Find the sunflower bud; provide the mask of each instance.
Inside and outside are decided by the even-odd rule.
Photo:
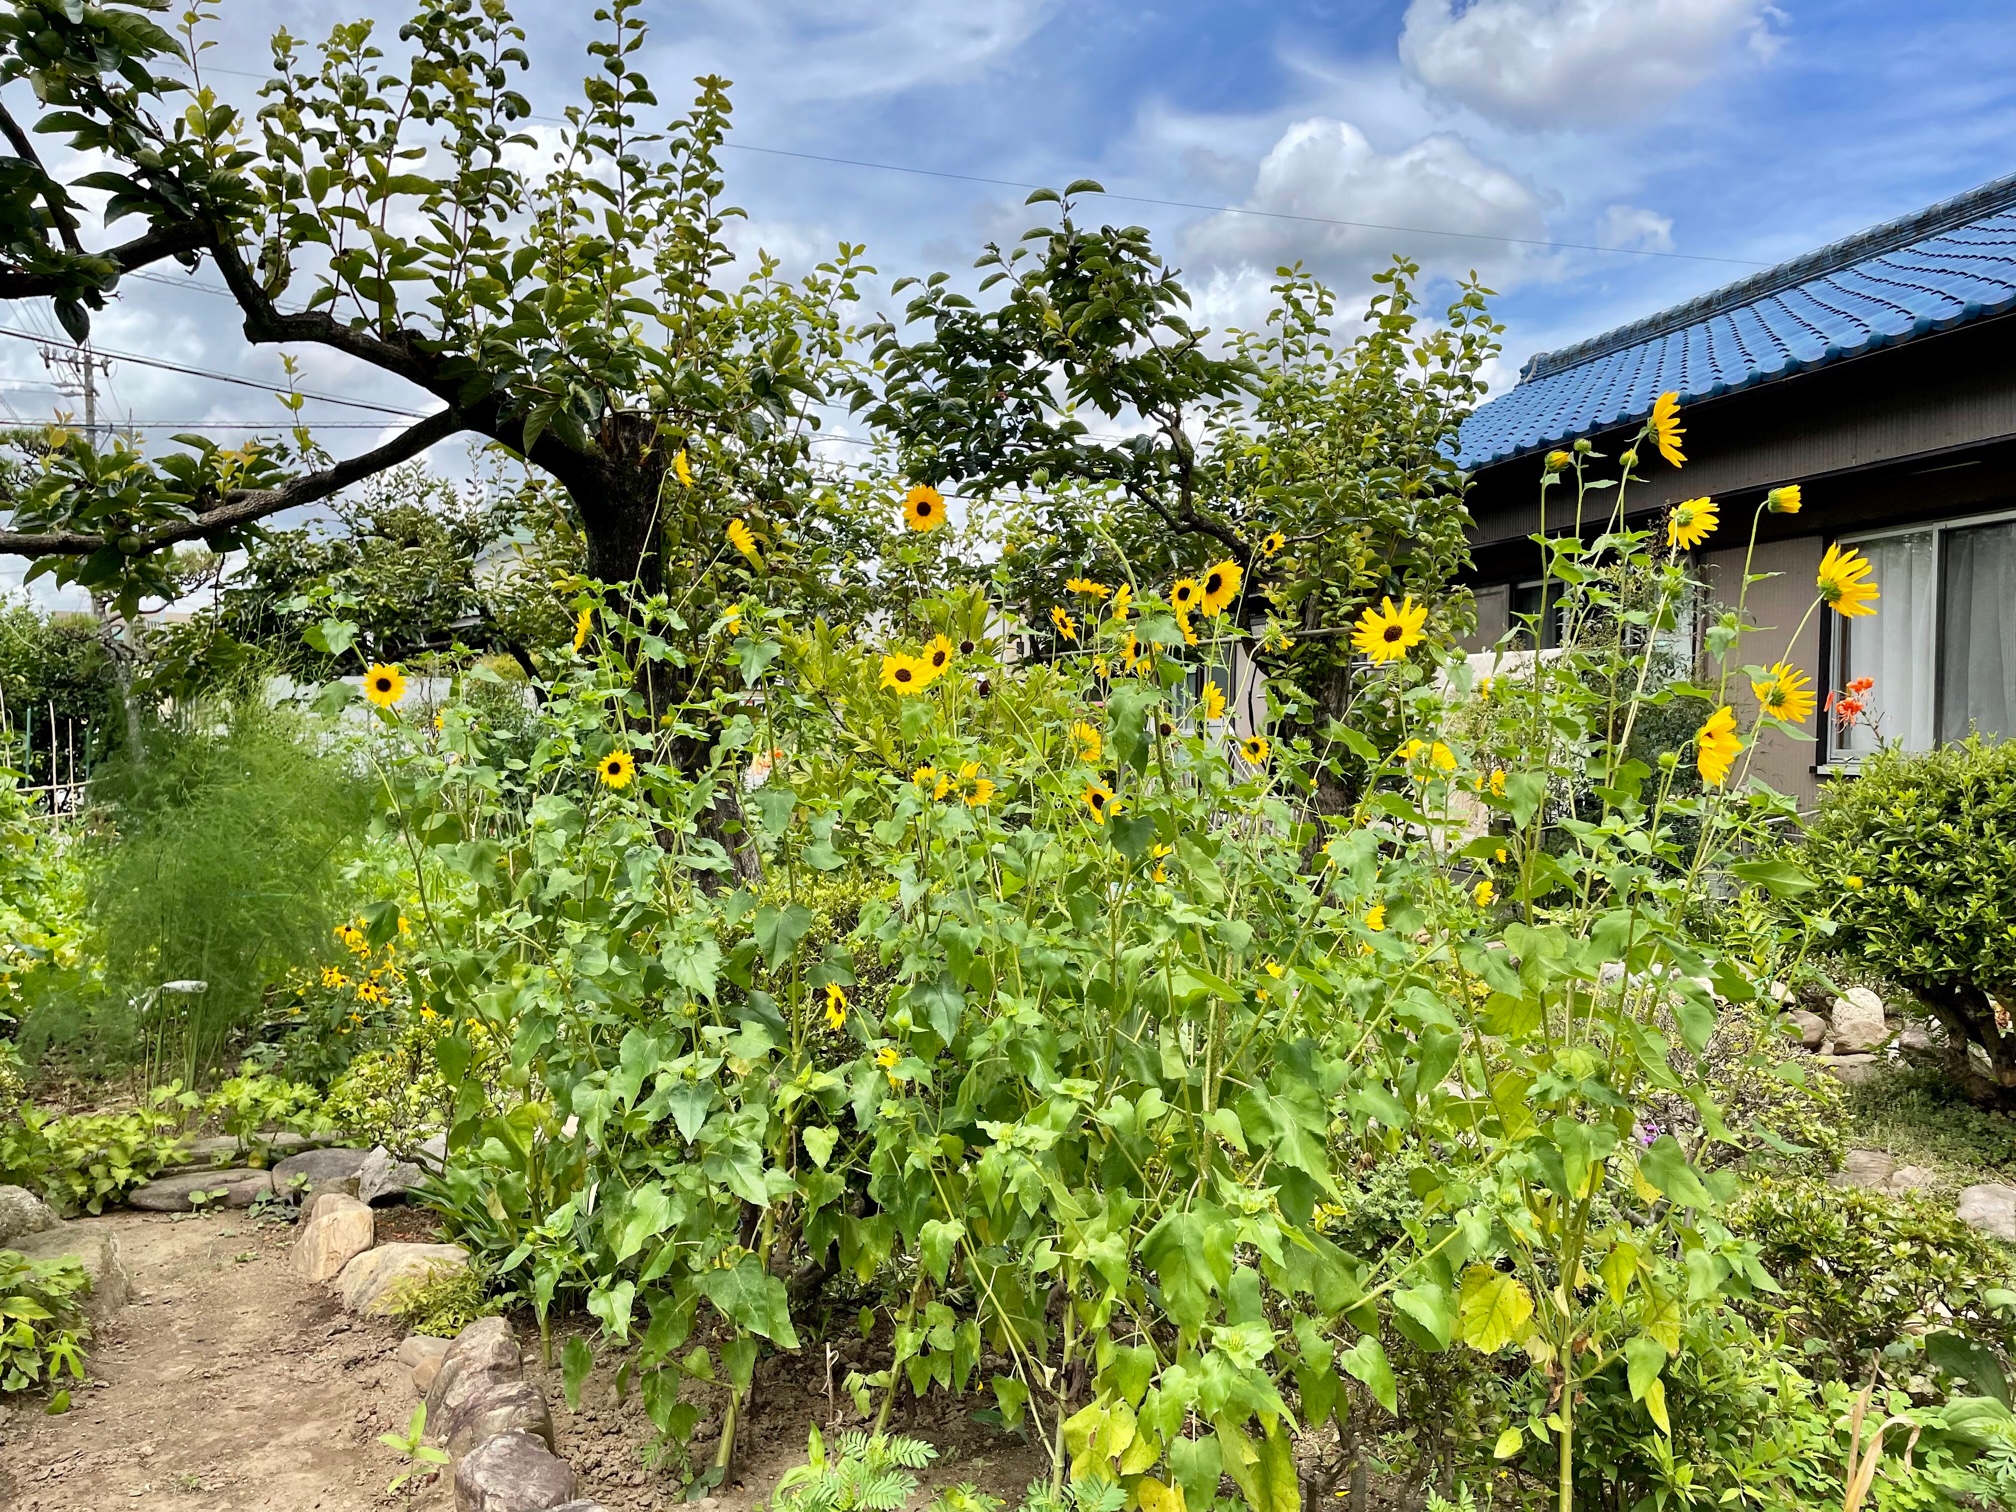
[[[1776,514],[1795,515],[1801,510],[1802,500],[1800,485],[1789,485],[1769,490],[1766,502],[1769,511]]]
[[[1639,459],[1635,448],[1623,452],[1619,459],[1620,465],[1627,471],[1636,467]]]
[[[1572,443],[1572,449],[1576,454],[1587,455],[1593,451],[1593,443],[1585,438],[1578,439]]]
[[[1572,457],[1568,452],[1556,450],[1548,453],[1545,459],[1545,467],[1550,472],[1558,472],[1567,468],[1572,463]]]

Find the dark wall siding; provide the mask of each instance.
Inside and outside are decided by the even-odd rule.
[[[1748,678],[1733,670],[1742,665],[1788,661],[1814,681],[1817,702],[1825,700],[1821,648],[1826,612],[1806,613],[1815,596],[1815,576],[1826,542],[1821,535],[1761,543],[1750,561],[1750,573],[1777,575],[1751,585],[1745,604],[1745,618],[1753,628],[1732,655],[1727,697],[1746,731],[1758,712]],[[1775,730],[1762,735],[1749,771],[1780,792],[1795,796],[1803,810],[1812,808],[1819,792],[1814,769],[1817,747],[1813,739],[1795,740]],[[1746,547],[1738,544],[1702,553],[1701,566],[1715,606],[1735,604],[1742,589]],[[1720,669],[1705,662],[1701,673],[1711,687]],[[1810,730],[1826,715],[1820,710],[1809,723]]]

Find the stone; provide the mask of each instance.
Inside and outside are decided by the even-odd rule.
[[[110,1229],[87,1221],[61,1222],[54,1228],[18,1236],[7,1246],[31,1260],[72,1258],[81,1263],[92,1281],[86,1310],[94,1325],[102,1327],[112,1314],[132,1299],[134,1281],[124,1263],[117,1235]]]
[[[271,1167],[275,1190],[285,1195],[295,1190],[296,1179],[301,1178],[301,1190],[304,1200],[328,1192],[341,1192],[355,1196],[360,1168],[369,1154],[364,1150],[339,1147],[306,1150],[283,1158]]]
[[[1815,1056],[1812,1064],[1848,1085],[1860,1085],[1873,1080],[1881,1073],[1874,1054],[1836,1054]]]
[[[445,1424],[460,1405],[488,1385],[522,1379],[522,1357],[509,1323],[504,1317],[479,1318],[462,1330],[446,1352],[427,1391],[428,1422]]]
[[[1826,1040],[1829,1027],[1827,1021],[1819,1015],[1803,1010],[1794,1010],[1785,1017],[1797,1033],[1803,1047],[1808,1050],[1819,1051]]]
[[[345,1307],[353,1312],[384,1317],[397,1311],[404,1299],[434,1276],[468,1267],[469,1255],[460,1245],[396,1243],[376,1247],[356,1256],[343,1267],[334,1284]]]
[[[1930,1188],[1937,1183],[1936,1172],[1921,1166],[1899,1166],[1893,1157],[1884,1152],[1858,1149],[1847,1152],[1842,1170],[1829,1178],[1831,1185],[1838,1188],[1861,1188],[1893,1196]]]
[[[375,1205],[400,1201],[432,1171],[438,1171],[445,1163],[445,1136],[434,1136],[420,1147],[418,1163],[396,1160],[382,1144],[370,1151],[359,1168],[356,1196]]]
[[[1795,1002],[1795,997],[1789,985],[1781,980],[1772,980],[1765,993],[1769,1000],[1782,1009],[1791,1007]]]
[[[18,1237],[57,1228],[63,1221],[41,1198],[19,1186],[0,1184],[0,1246],[7,1246]]]
[[[318,1195],[297,1233],[292,1256],[293,1269],[305,1282],[324,1283],[339,1275],[352,1260],[372,1248],[375,1242],[375,1221],[372,1208],[355,1198],[334,1191]]]
[[[576,1482],[572,1470],[533,1435],[519,1430],[496,1435],[459,1461],[454,1470],[455,1506],[458,1512],[548,1512],[575,1499]]]
[[[1892,1194],[1899,1195],[1913,1191],[1928,1190],[1937,1184],[1938,1176],[1933,1169],[1920,1166],[1902,1166],[1893,1172],[1888,1183],[1888,1189]]]
[[[396,1354],[397,1361],[409,1370],[417,1394],[424,1399],[450,1346],[450,1340],[421,1334],[413,1334],[403,1341]]]
[[[145,1211],[184,1212],[193,1210],[189,1195],[195,1191],[222,1192],[223,1196],[207,1203],[205,1207],[247,1208],[259,1195],[273,1191],[272,1175],[269,1171],[249,1169],[226,1169],[211,1171],[185,1172],[159,1178],[134,1189],[126,1199],[129,1206]]]
[[[555,1448],[552,1416],[540,1388],[522,1380],[492,1381],[454,1407],[435,1431],[443,1438],[452,1460],[460,1460],[491,1439],[505,1432],[521,1431],[533,1434],[550,1450]]]
[[[1924,1054],[1931,1053],[1934,1049],[1933,1041],[1929,1030],[1924,1024],[1913,1023],[1906,1026],[1898,1035],[1897,1046],[1902,1052]]]
[[[1830,1014],[1836,1054],[1871,1051],[1883,1044],[1889,1036],[1881,998],[1868,987],[1855,987],[1833,1000]]]
[[[1956,1214],[1961,1220],[1974,1228],[2006,1242],[2016,1243],[2016,1187],[2000,1184],[1982,1184],[1965,1188],[1958,1195]]]

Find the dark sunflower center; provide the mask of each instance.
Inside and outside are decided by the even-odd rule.
[[[1204,587],[1206,594],[1216,594],[1221,590],[1222,580],[1220,575],[1214,573],[1207,578]]]
[[[896,671],[895,676],[896,680],[900,682],[907,682],[911,680],[912,674],[909,668],[901,668]]]
[[[961,641],[959,649],[962,654],[971,654],[974,648],[974,643],[970,639]]]
[[[947,658],[947,653],[941,650],[933,652],[932,661],[933,666],[941,668],[945,665]]]
[[[1399,641],[1403,636],[1404,632],[1403,627],[1397,624],[1388,625],[1383,633],[1384,640],[1389,643]]]

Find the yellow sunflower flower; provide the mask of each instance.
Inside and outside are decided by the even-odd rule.
[[[1214,680],[1207,680],[1200,694],[1199,705],[1204,719],[1208,721],[1217,721],[1224,717],[1226,705],[1225,695]]]
[[[1103,823],[1111,815],[1118,812],[1121,806],[1116,800],[1111,789],[1103,783],[1095,782],[1083,789],[1082,800],[1097,821]]]
[[[1679,468],[1686,459],[1680,448],[1685,433],[1678,419],[1679,401],[1677,392],[1670,391],[1661,394],[1655,402],[1650,419],[1650,427],[1660,454],[1672,465]]]
[[[1555,473],[1563,471],[1571,465],[1572,459],[1570,453],[1560,450],[1555,450],[1547,453],[1544,464],[1546,472]]]
[[[1260,543],[1260,549],[1266,557],[1271,558],[1278,554],[1286,546],[1285,537],[1280,531],[1276,530],[1265,536]]]
[[[1243,571],[1238,562],[1228,559],[1209,567],[1202,581],[1201,606],[1207,615],[1216,616],[1222,614],[1236,598],[1243,579]]]
[[[575,651],[579,652],[584,646],[589,634],[592,622],[592,609],[585,607],[579,611],[572,644]]]
[[[1488,878],[1478,882],[1474,888],[1472,894],[1475,905],[1480,908],[1489,906],[1496,898],[1494,883]]]
[[[406,688],[406,681],[397,665],[374,664],[366,672],[364,684],[365,695],[370,703],[381,708],[390,708],[401,700]]]
[[[1742,748],[1732,707],[1725,705],[1716,710],[1697,731],[1697,768],[1703,780],[1711,785],[1718,786],[1725,782]]]
[[[1803,501],[1801,487],[1795,484],[1772,489],[1767,493],[1766,504],[1769,512],[1794,516],[1800,512]]]
[[[940,491],[928,484],[917,484],[908,491],[904,500],[904,518],[907,528],[918,533],[928,533],[940,527],[945,521],[944,499]]]
[[[1363,922],[1366,928],[1374,932],[1384,931],[1386,918],[1386,906],[1382,903],[1375,903],[1368,908],[1363,917]]]
[[[836,1031],[844,1028],[850,1003],[845,992],[839,985],[829,983],[825,989],[825,1016],[828,1027]]]
[[[912,774],[912,781],[916,786],[928,788],[938,779],[939,775],[934,766],[928,764],[917,767]]]
[[[1457,768],[1457,761],[1451,749],[1444,743],[1437,741],[1432,744],[1428,752],[1431,765],[1438,771],[1445,774],[1453,773]]]
[[[1168,882],[1166,867],[1163,863],[1173,854],[1174,846],[1155,842],[1150,849],[1150,858],[1155,864],[1151,879],[1158,884]]]
[[[931,676],[928,665],[924,659],[901,652],[892,652],[882,657],[880,686],[906,696],[921,692],[928,686]]]
[[[1077,638],[1077,627],[1071,616],[1061,607],[1053,606],[1050,613],[1053,624],[1061,638],[1068,642],[1075,642]]]
[[[1670,546],[1692,551],[1712,534],[1719,524],[1718,506],[1708,498],[1703,497],[1684,501],[1675,507],[1667,522],[1667,539]]]
[[[1068,591],[1101,600],[1105,599],[1113,592],[1109,586],[1095,580],[1080,576],[1075,576],[1067,579],[1065,586]]]
[[[1353,648],[1377,664],[1399,659],[1425,639],[1424,629],[1427,611],[1425,606],[1415,604],[1410,596],[1404,597],[1397,609],[1388,595],[1378,608],[1367,607],[1356,622],[1352,639]]]
[[[1110,617],[1114,623],[1123,623],[1128,619],[1133,599],[1133,591],[1130,584],[1121,584],[1114,594],[1110,609]]]
[[[619,790],[629,785],[635,776],[636,764],[634,756],[624,751],[616,751],[603,758],[597,768],[598,777],[605,786]]]
[[[1145,644],[1139,640],[1138,636],[1130,632],[1127,636],[1122,651],[1123,667],[1130,673],[1143,670],[1150,665],[1152,654]]]
[[[1176,614],[1176,620],[1186,645],[1195,646],[1199,644],[1199,639],[1192,626],[1189,614]]]
[[[1088,722],[1078,721],[1071,726],[1070,736],[1077,745],[1079,759],[1088,764],[1098,764],[1103,750],[1103,741],[1100,731]]]
[[[686,450],[682,447],[675,454],[673,461],[673,469],[676,479],[683,486],[692,487],[693,477]]]
[[[731,546],[754,566],[761,566],[757,538],[746,522],[739,518],[730,519],[726,527],[726,538]]]
[[[1249,765],[1260,766],[1267,762],[1271,753],[1271,744],[1264,736],[1253,735],[1246,738],[1241,744],[1240,750],[1242,756]]]
[[[1876,613],[1874,605],[1879,596],[1877,583],[1865,580],[1873,569],[1873,562],[1836,544],[1828,546],[1818,570],[1816,581],[1821,598],[1838,614],[1844,617],[1860,617]]]
[[[992,779],[981,777],[975,779],[964,800],[968,807],[981,807],[991,803],[998,791]]]
[[[1765,680],[1751,682],[1752,690],[1763,713],[1773,718],[1797,724],[1802,723],[1813,714],[1816,704],[1816,697],[1807,678],[1800,670],[1781,661],[1769,667]]]
[[[923,649],[923,658],[931,678],[935,679],[948,669],[954,654],[954,647],[948,636],[941,633]]]
[[[1202,585],[1195,578],[1183,577],[1174,581],[1169,592],[1169,602],[1179,616],[1186,615],[1199,607],[1203,596]]]

